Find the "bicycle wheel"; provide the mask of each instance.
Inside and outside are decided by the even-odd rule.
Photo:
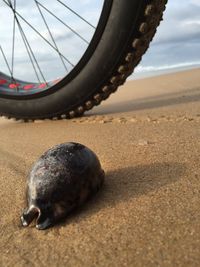
[[[48,2],[44,0],[35,0],[23,2],[15,0],[2,0],[0,16],[2,21],[0,31],[0,114],[12,118],[28,120],[51,118],[71,118],[82,115],[86,111],[99,104],[106,99],[122,85],[140,61],[142,56],[148,48],[151,41],[162,18],[167,0],[129,0],[123,1],[119,0],[91,1],[81,2],[74,8],[67,3],[73,5],[73,1],[64,1],[59,0]],[[90,21],[85,16],[89,17],[87,3],[94,5],[96,9]],[[76,22],[72,19],[76,17]]]

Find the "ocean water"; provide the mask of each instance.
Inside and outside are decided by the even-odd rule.
[[[179,65],[159,67],[158,68],[152,67],[140,67],[140,65],[136,68],[134,73],[129,77],[129,80],[134,80],[141,79],[158,76],[165,74],[173,73],[178,72],[200,68],[200,64],[195,64],[187,65],[181,64]]]

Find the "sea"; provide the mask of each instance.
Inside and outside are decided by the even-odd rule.
[[[166,74],[174,73],[178,72],[200,68],[200,64],[175,64],[177,65],[165,66],[157,67],[147,66],[147,67],[139,65],[135,70],[133,74],[129,77],[129,80],[134,80],[141,79],[158,76]]]

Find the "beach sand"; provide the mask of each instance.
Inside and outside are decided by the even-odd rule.
[[[83,117],[68,121],[37,121],[33,123],[24,123],[0,119],[0,233],[0,266],[4,267],[9,266],[47,266],[51,267],[72,266],[90,267],[97,266],[153,266],[200,266],[200,104],[200,69],[166,75],[129,82],[109,99],[100,106],[89,112]],[[45,231],[39,231],[32,225],[27,228],[22,228],[19,218],[24,206],[26,179],[32,165],[41,154],[53,145],[68,141],[73,141],[82,143],[94,150],[99,157],[106,174],[105,184],[101,191],[83,207],[72,214],[64,221],[58,225]]]

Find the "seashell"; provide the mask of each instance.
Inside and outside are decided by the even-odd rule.
[[[43,154],[34,165],[31,171],[28,179],[27,194],[27,207],[24,211],[21,217],[22,226],[28,226],[36,218],[36,229],[45,229],[53,225],[61,219],[67,216],[70,211],[81,205],[91,196],[99,190],[103,183],[104,179],[104,172],[101,166],[100,162],[95,153],[85,146],[81,144],[71,142],[58,145],[50,149]]]

